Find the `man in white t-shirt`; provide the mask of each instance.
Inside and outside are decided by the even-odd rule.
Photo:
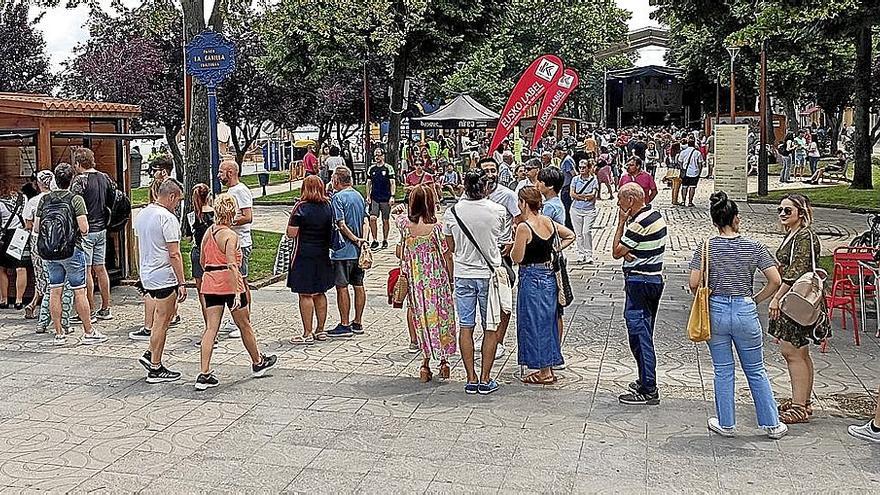
[[[146,297],[152,300],[154,309],[153,324],[150,334],[149,350],[145,351],[139,361],[147,370],[147,383],[156,383],[176,381],[182,374],[167,368],[161,362],[165,344],[167,332],[171,319],[176,313],[176,305],[186,299],[185,279],[180,244],[180,224],[173,212],[177,209],[182,198],[182,188],[175,179],[166,179],[161,185],[155,202],[148,205],[137,215],[133,227],[138,240],[140,284]]]
[[[239,236],[239,241],[242,257],[240,272],[245,282],[247,299],[253,306],[253,301],[247,281],[249,270],[249,261],[252,251],[252,244],[251,227],[253,220],[253,197],[248,187],[240,181],[238,164],[232,160],[224,160],[219,166],[218,179],[228,188],[227,193],[235,198],[237,206],[236,216],[233,222],[232,228]],[[228,319],[224,326],[231,338],[240,338],[241,334],[232,319]]]
[[[488,157],[480,160],[479,165],[486,176],[489,200],[504,207],[507,214],[506,220],[509,226],[521,221],[521,214],[517,194],[503,185],[499,184],[499,173],[498,166],[494,159]],[[508,313],[502,312],[499,324],[496,328],[496,337],[497,342],[496,359],[502,357],[506,351],[503,343],[508,329],[511,315]],[[502,258],[502,263],[512,267],[513,263],[509,256],[512,243],[505,246],[500,246]],[[482,349],[479,344],[477,349]]]
[[[454,254],[455,299],[460,331],[460,350],[467,375],[466,394],[489,394],[497,390],[499,384],[490,377],[495,356],[497,342],[495,330],[487,327],[487,316],[490,285],[495,269],[501,266],[501,247],[511,244],[511,229],[506,209],[486,197],[488,183],[486,175],[478,169],[467,172],[464,177],[465,195],[456,205],[445,212],[443,219],[443,230],[450,249]],[[477,309],[479,309],[484,333],[481,374],[477,375],[475,369],[473,332],[476,325]]]

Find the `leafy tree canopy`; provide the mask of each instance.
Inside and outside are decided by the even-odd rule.
[[[40,20],[41,14],[31,21],[29,17],[30,9],[28,0],[0,0],[0,92],[49,93],[54,85],[53,75],[51,75],[49,58],[46,52],[46,44],[42,34],[36,27]]]

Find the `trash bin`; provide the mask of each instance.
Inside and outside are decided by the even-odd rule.
[[[130,173],[131,189],[141,188],[141,176],[142,170],[141,170],[143,159],[142,155],[135,149],[133,149],[130,155],[129,171]]]
[[[258,173],[259,179],[259,184],[262,188],[262,195],[265,196],[266,194],[266,188],[269,184],[269,176],[270,176],[268,171],[264,169],[264,170]]]

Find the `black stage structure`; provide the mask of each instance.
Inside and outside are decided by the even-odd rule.
[[[610,127],[673,125],[684,127],[700,121],[700,110],[698,98],[690,97],[684,89],[684,70],[676,68],[651,65],[617,70],[607,72],[605,78],[604,104],[606,125]]]

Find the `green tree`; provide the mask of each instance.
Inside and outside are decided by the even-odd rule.
[[[626,40],[628,12],[617,7],[613,0],[604,0],[593,2],[572,2],[568,0],[550,0],[538,3],[527,0],[512,0],[508,4],[491,35],[485,38],[458,69],[445,79],[441,89],[445,95],[467,92],[490,107],[501,109],[510,91],[521,73],[530,62],[542,54],[549,53],[559,56],[566,64],[580,72],[581,83],[568,100],[567,106],[574,117],[597,119],[601,110],[604,70],[629,66],[632,60],[622,55],[605,61],[597,61],[594,55],[598,50]]]
[[[49,57],[46,52],[46,44],[42,34],[36,27],[43,14],[36,16],[33,20],[29,20],[30,6],[29,0],[0,0],[0,92],[49,93],[54,85],[54,81],[50,71]]]
[[[90,40],[75,47],[73,58],[65,63],[67,75],[60,90],[65,96],[140,105],[141,118],[133,123],[136,131],[148,125],[163,128],[175,164],[179,179],[183,179],[184,161],[177,139],[183,124],[183,77],[181,71],[183,58],[179,43],[181,35],[181,14],[169,0],[150,0],[133,9],[119,7],[118,11],[110,12],[94,9],[89,13]]]

